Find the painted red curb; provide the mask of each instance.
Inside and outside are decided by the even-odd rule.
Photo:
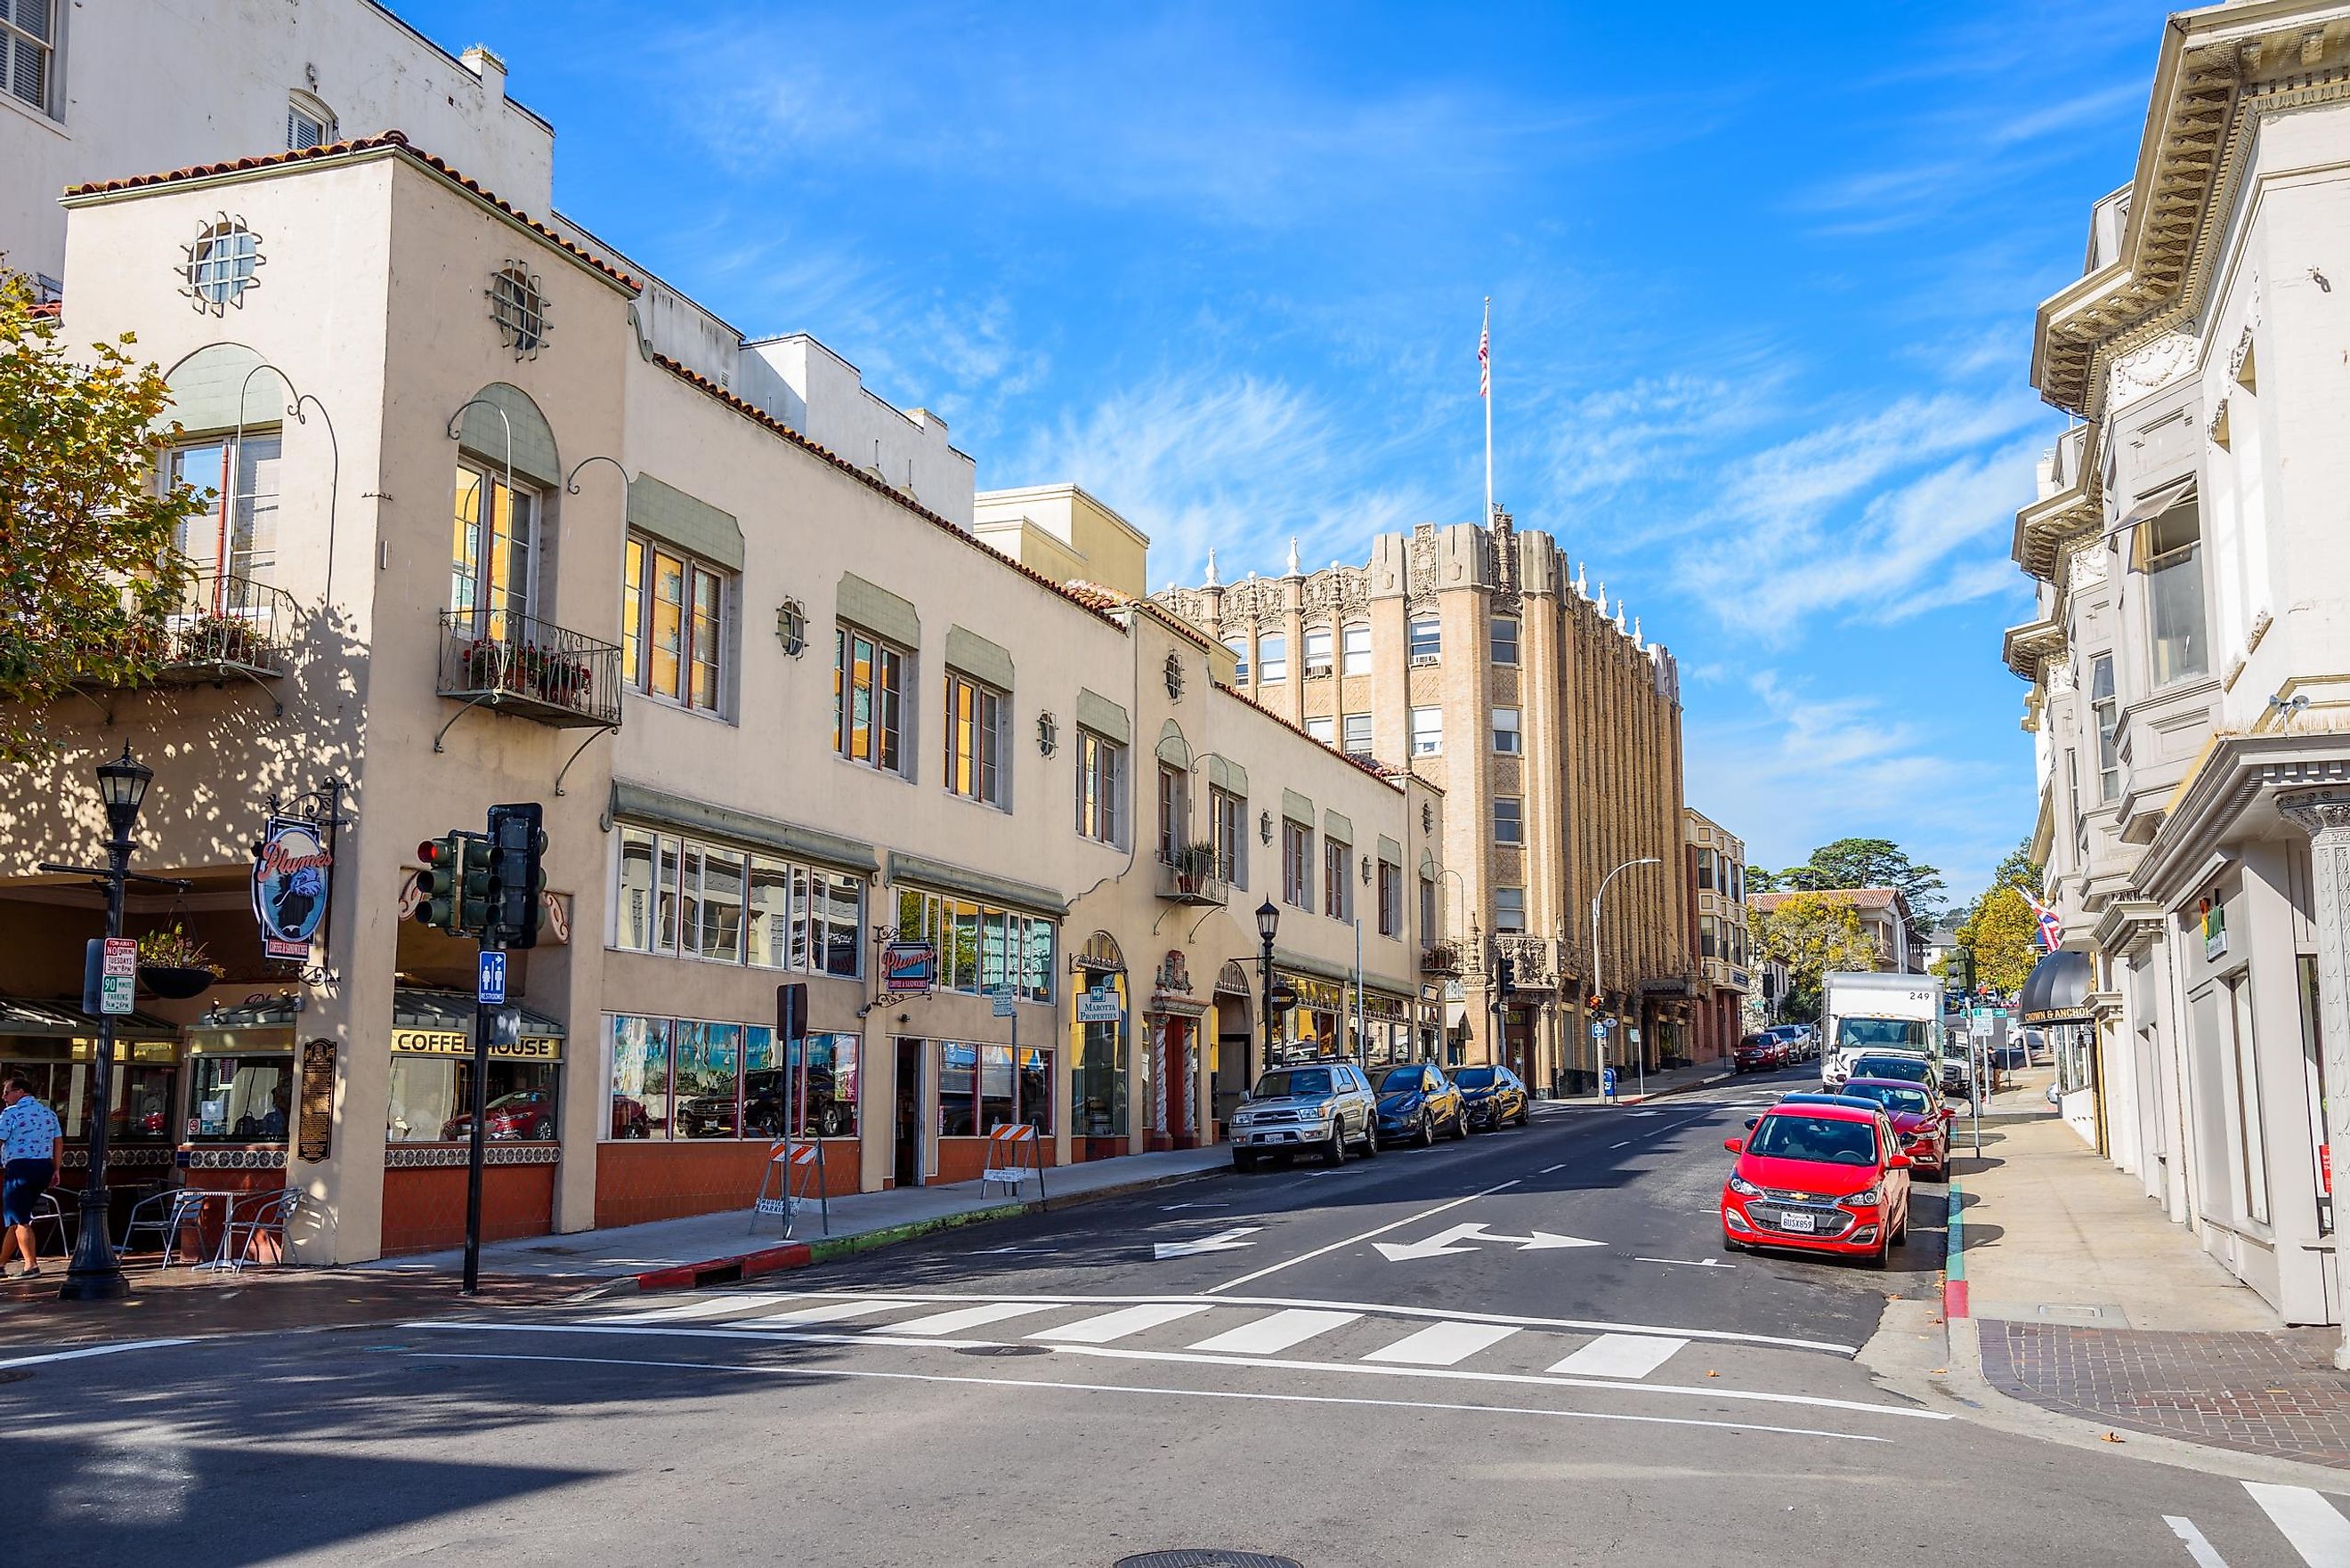
[[[811,1248],[806,1243],[793,1243],[732,1256],[645,1272],[634,1276],[639,1292],[690,1288],[704,1282],[720,1282],[807,1266],[813,1260]]]
[[[1947,1280],[1944,1288],[1944,1314],[1946,1321],[1967,1317],[1969,1314],[1968,1282],[1963,1278]]]

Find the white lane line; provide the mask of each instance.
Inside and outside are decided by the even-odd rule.
[[[1046,1310],[1047,1303],[997,1302],[937,1313],[889,1324],[887,1332],[892,1334],[932,1335],[955,1334],[1018,1316]]]
[[[0,1368],[12,1368],[100,1356],[149,1348],[161,1347],[194,1343],[193,1339],[183,1337],[145,1339],[99,1345],[70,1350],[26,1355],[0,1361]]]
[[[1565,1168],[1565,1166],[1562,1163],[1544,1168],[1539,1174],[1551,1174]]]
[[[694,1320],[732,1315],[754,1315],[764,1309],[791,1302],[810,1300],[804,1293],[744,1293],[702,1299],[654,1309],[610,1314],[602,1321],[623,1323],[651,1323]]]
[[[1082,1307],[1186,1302],[1219,1306],[1238,1305],[1321,1308],[1433,1321],[1456,1320],[1596,1334],[1616,1332],[1679,1337],[1690,1340],[1856,1355],[1858,1347],[1850,1345],[1697,1327],[1601,1320],[1568,1319],[1336,1300],[1165,1293],[1149,1294],[1075,1294],[1027,1292],[1003,1292],[983,1294],[896,1292],[887,1299],[894,1305],[970,1305],[981,1301],[1014,1301]],[[873,1300],[849,1292],[811,1293],[806,1298]]]
[[[1628,1147],[1631,1140],[1627,1139],[1609,1146],[1610,1151]]]
[[[1735,1269],[1738,1265],[1716,1260],[1678,1260],[1650,1257],[1636,1257],[1635,1261],[1681,1266],[1690,1266],[1713,1269]],[[1703,1210],[1694,1211],[1709,1217],[1715,1217],[1719,1211],[1711,1208]]]
[[[1937,1421],[1955,1420],[1955,1415],[1903,1407],[1805,1395],[1597,1378],[1273,1358],[1243,1359],[1186,1351],[1156,1351],[1072,1343],[1055,1343],[1051,1347],[1059,1354],[1200,1366],[1271,1367],[1286,1370],[1386,1376],[1432,1378],[1557,1388],[1613,1389],[1621,1393],[1694,1397],[1715,1401],[1741,1401],[1834,1409],[1875,1416]],[[860,1334],[732,1328],[506,1323],[429,1320],[401,1324],[406,1330],[705,1338],[736,1343],[959,1349],[1005,1343],[998,1341],[893,1338],[885,1332]]]
[[[1433,1324],[1363,1357],[1365,1361],[1433,1366],[1451,1366],[1472,1355],[1522,1331],[1515,1326],[1452,1321]]]
[[[856,1378],[1093,1393],[1134,1394],[1189,1398],[1454,1412],[1487,1417],[1498,1415],[1706,1428],[1867,1442],[1887,1442],[1893,1439],[1866,1434],[1705,1418],[1345,1397],[1073,1383],[1049,1380],[827,1368],[818,1371],[694,1362],[645,1361],[618,1358],[495,1355],[481,1353],[435,1353],[435,1359],[617,1366],[640,1370],[653,1366],[785,1378],[818,1379]]]
[[[2321,1493],[2305,1487],[2244,1482],[2247,1490],[2310,1568],[2350,1568],[2350,1524]]]
[[[1599,1336],[1547,1368],[1550,1373],[1633,1379],[1645,1378],[1688,1345],[1685,1339],[1611,1334]]]
[[[1099,1345],[1209,1310],[1207,1304],[1162,1303],[1129,1307],[1082,1320],[1066,1326],[1030,1334],[1028,1338]]]
[[[2164,1516],[2164,1521],[2185,1545],[2197,1568],[2228,1568],[2228,1564],[2190,1520],[2178,1516]]]
[[[1360,1319],[1359,1314],[1306,1309],[1285,1309],[1191,1345],[1191,1350],[1252,1355],[1267,1355],[1285,1350],[1306,1340]]]
[[[1338,1241],[1213,1286],[1204,1293],[1211,1295],[1264,1277],[1314,1259],[1338,1251],[1519,1185],[1523,1179],[1513,1179],[1490,1188],[1430,1208]]]

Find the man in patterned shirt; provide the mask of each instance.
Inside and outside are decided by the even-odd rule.
[[[17,1073],[0,1089],[0,1273],[5,1273],[12,1249],[21,1250],[26,1265],[21,1277],[36,1276],[40,1271],[32,1224],[34,1207],[53,1181],[62,1153],[62,1132],[54,1113],[33,1094],[29,1079]]]

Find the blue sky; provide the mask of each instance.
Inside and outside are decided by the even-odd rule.
[[[556,123],[557,204],[753,334],[808,329],[856,362],[881,396],[942,412],[985,488],[1075,478],[1153,536],[1153,582],[1197,581],[1211,542],[1227,576],[1279,569],[1293,534],[1308,566],[1365,559],[1373,531],[1476,517],[1483,474],[1474,348],[1482,297],[1494,299],[1497,493],[1523,526],[1547,529],[1682,660],[1689,800],[1745,836],[1756,863],[1779,867],[1844,834],[1891,836],[1969,891],[2031,826],[2034,802],[2020,686],[1998,662],[1999,631],[2031,609],[2006,545],[2036,456],[2063,427],[2024,382],[2033,307],[2080,270],[2088,203],[2130,174],[2164,14],[2156,4],[1638,6],[648,6],[395,0],[402,15],[452,50],[481,40],[507,57],[512,92]]]

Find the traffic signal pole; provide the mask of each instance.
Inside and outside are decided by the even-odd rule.
[[[471,1109],[464,1249],[462,1293],[469,1296],[477,1295],[486,1147],[486,1115],[489,1048],[498,1006],[482,1000],[478,985],[470,1075]],[[504,951],[504,939],[495,932],[485,932],[482,940],[482,951]]]

